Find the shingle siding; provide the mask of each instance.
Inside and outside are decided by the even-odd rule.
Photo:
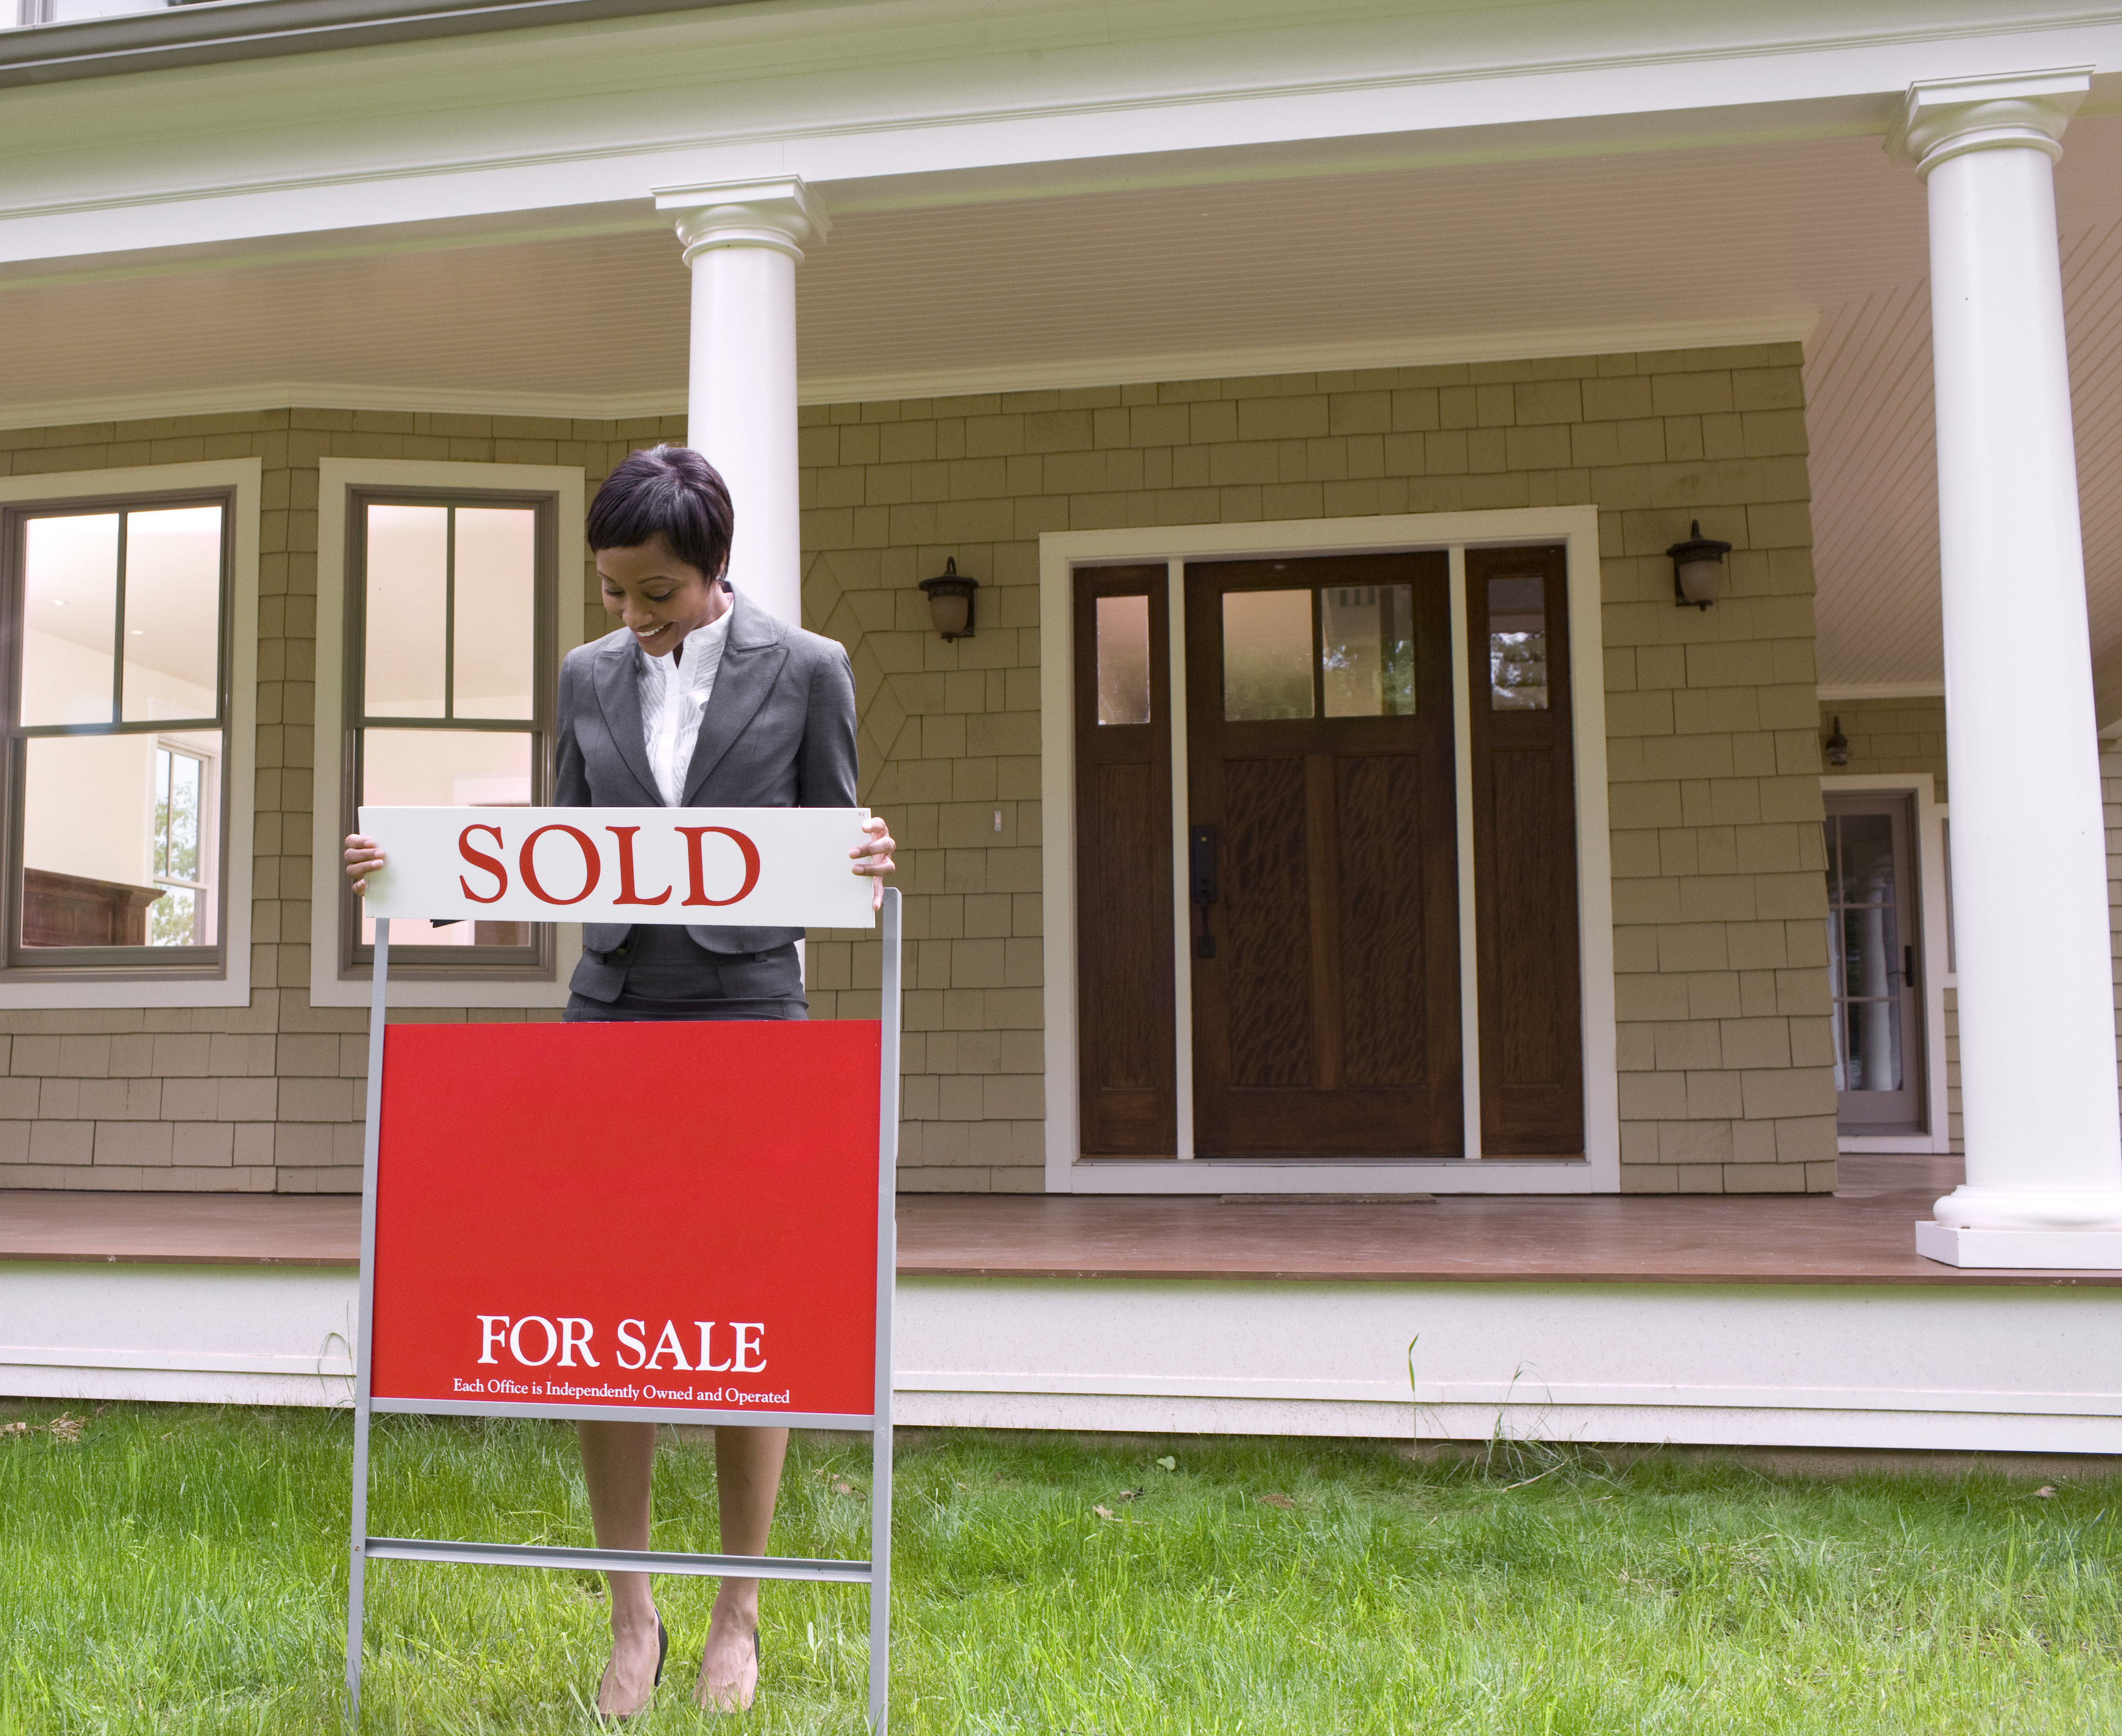
[[[806,408],[801,431],[806,624],[847,643],[856,671],[864,801],[890,817],[901,844],[908,941],[903,1182],[911,1190],[1034,1191],[1044,1185],[1037,538],[1041,531],[1592,503],[1600,508],[1625,1188],[1769,1192],[1832,1186],[1834,1172],[1807,484],[1799,349],[1789,345],[1003,394]],[[307,991],[318,461],[326,456],[582,465],[592,486],[629,447],[683,438],[682,424],[297,410],[0,433],[0,475],[255,455],[264,460],[253,1005],[246,1010],[0,1013],[0,1186],[337,1191],[358,1185],[363,1012],[311,1008]],[[808,948],[813,1016],[873,1014],[878,971],[875,943],[825,932]],[[1694,520],[1734,544],[1729,594],[1710,611],[1676,609],[1665,549]],[[974,637],[942,643],[916,584],[951,558],[981,582]],[[586,561],[581,605],[591,634],[605,628]],[[552,1016],[439,1011],[422,1018]]]

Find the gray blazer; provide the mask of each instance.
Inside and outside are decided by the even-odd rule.
[[[681,804],[689,807],[857,807],[854,685],[847,653],[839,643],[786,625],[740,592],[734,597],[729,635],[696,740]],[[568,653],[559,676],[554,805],[566,807],[660,807],[663,803],[647,761],[639,700],[637,645],[633,634],[624,628]],[[631,925],[590,923],[570,988],[590,999],[610,1002],[622,992],[626,962],[608,956],[625,946]],[[801,929],[687,926],[686,934],[705,951],[725,955],[763,952],[801,938]]]

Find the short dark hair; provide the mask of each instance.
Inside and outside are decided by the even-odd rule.
[[[728,489],[720,473],[701,454],[687,447],[661,445],[632,452],[612,470],[597,492],[587,517],[587,537],[591,550],[641,546],[661,537],[679,559],[713,580],[722,574],[734,538],[734,513]]]

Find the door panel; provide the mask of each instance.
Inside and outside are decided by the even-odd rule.
[[[1194,903],[1195,1144],[1201,1155],[1451,1155],[1462,1149],[1448,569],[1441,553],[1192,565],[1187,570],[1190,826],[1214,829],[1215,901]]]
[[[1176,1154],[1176,1075],[1171,885],[1171,754],[1166,568],[1160,566],[1078,571],[1075,598],[1080,1146],[1085,1155],[1168,1156]]]
[[[1576,829],[1564,550],[1559,547],[1468,550],[1466,559],[1483,1156],[1577,1156],[1584,1151]]]
[[[1426,1046],[1400,1040],[1401,1033],[1420,1031],[1426,1018],[1424,828],[1452,825],[1454,817],[1424,813],[1422,765],[1414,757],[1344,759],[1337,767],[1340,907],[1339,941],[1343,1081],[1351,1086],[1427,1088]]]
[[[1302,759],[1229,760],[1224,767],[1225,800],[1220,833],[1224,842],[1222,899],[1229,914],[1220,962],[1231,985],[1227,1026],[1231,1083],[1241,1088],[1308,1085],[1313,1073],[1306,765]]]

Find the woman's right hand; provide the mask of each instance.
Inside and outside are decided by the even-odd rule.
[[[365,891],[367,875],[386,868],[386,859],[381,849],[372,838],[357,834],[348,835],[345,841],[345,872],[357,895]]]

